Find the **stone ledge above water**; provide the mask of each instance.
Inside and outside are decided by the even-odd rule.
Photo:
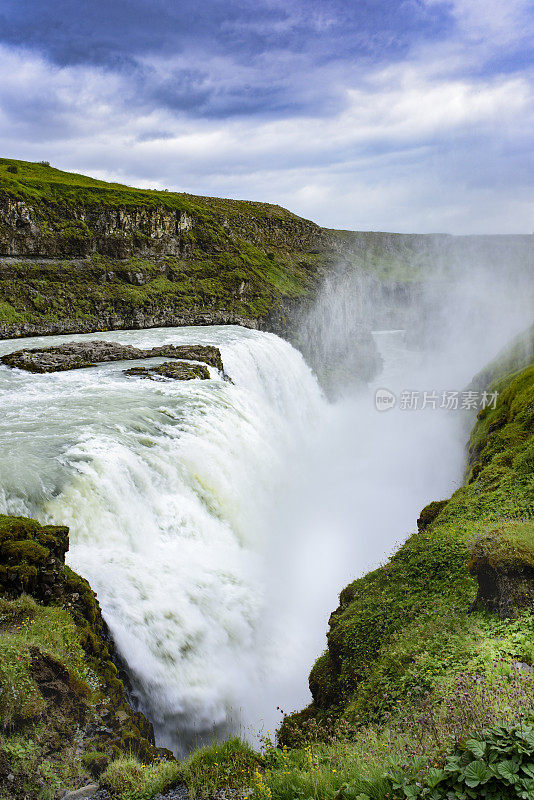
[[[219,348],[211,345],[165,345],[148,349],[141,349],[129,345],[99,340],[84,342],[74,342],[43,348],[21,349],[3,356],[0,361],[7,366],[35,373],[47,373],[91,367],[99,363],[128,360],[137,360],[158,357],[163,357],[202,362],[217,369],[223,373],[224,369]],[[179,377],[170,373],[170,361],[165,368],[169,373],[166,377]],[[193,376],[209,378],[209,374]],[[155,368],[148,370],[153,372]]]

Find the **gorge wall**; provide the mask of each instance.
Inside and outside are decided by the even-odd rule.
[[[372,313],[363,314],[361,328],[399,326],[418,314],[427,281],[447,281],[452,272],[480,265],[498,275],[512,275],[533,263],[533,236],[458,237],[327,230],[276,205],[202,197],[164,191],[140,190],[61,171],[45,165],[0,158],[0,338],[34,335],[199,324],[235,324],[272,331],[296,341],[299,324],[306,316],[325,278],[357,272],[366,280],[365,294],[375,298]]]

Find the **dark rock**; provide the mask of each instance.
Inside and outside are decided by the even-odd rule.
[[[531,551],[516,547],[507,547],[506,532],[508,525],[494,531],[489,535],[474,542],[468,569],[478,582],[478,589],[476,598],[470,610],[485,610],[498,613],[501,619],[511,618],[521,611],[534,608],[534,563]],[[521,523],[527,527],[529,523]]]
[[[44,348],[22,349],[5,355],[0,359],[6,366],[13,367],[36,373],[46,373],[90,367],[98,363],[127,360],[137,360],[146,358],[163,357],[197,361],[201,361],[224,372],[223,364],[219,348],[211,345],[165,345],[148,349],[142,349],[127,345],[100,340],[84,342],[73,342]]]
[[[434,501],[423,508],[417,521],[417,525],[419,532],[424,530],[432,523],[447,504],[449,500],[442,500],[438,501]]]
[[[497,613],[501,619],[513,618],[521,611],[534,608],[534,569],[528,566],[521,568],[509,568],[504,565],[496,567],[483,558],[479,558],[475,561],[472,560],[469,566],[471,574],[477,579],[478,589],[476,598],[472,605],[470,610],[485,610]]]
[[[124,374],[131,377],[135,376],[155,380],[159,378],[168,378],[177,380],[210,379],[208,367],[200,364],[188,364],[184,362],[164,362],[163,364],[153,367],[134,367],[124,371]]]

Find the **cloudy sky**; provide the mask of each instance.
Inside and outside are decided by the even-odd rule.
[[[163,187],[200,194],[263,200],[281,204],[326,226],[364,230],[475,232],[533,232],[534,183],[533,136],[534,15],[531,0],[89,0],[0,0],[0,155],[30,160],[48,159],[55,166],[139,186]]]

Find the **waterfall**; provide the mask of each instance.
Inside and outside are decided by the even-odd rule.
[[[0,505],[3,511],[70,526],[69,565],[88,579],[98,598],[120,655],[127,668],[135,701],[154,724],[158,742],[182,756],[211,738],[238,729],[253,739],[262,725],[272,729],[278,720],[277,705],[290,712],[308,703],[307,672],[323,648],[329,613],[336,607],[339,588],[378,563],[413,530],[419,510],[431,500],[449,496],[461,481],[466,430],[476,412],[436,407],[409,411],[398,402],[403,391],[459,391],[530,314],[530,305],[503,301],[504,292],[487,291],[484,304],[479,294],[458,287],[447,302],[439,285],[425,302],[423,320],[428,329],[439,319],[438,346],[412,348],[413,338],[401,331],[374,331],[372,353],[353,313],[354,283],[329,284],[304,325],[320,373],[349,387],[328,401],[299,351],[275,335],[233,327],[172,328],[51,337],[0,342],[0,352],[98,337],[146,348],[160,343],[219,345],[229,382],[211,369],[211,381],[151,381],[125,377],[122,363],[38,376],[0,366],[0,390],[5,412],[1,420]],[[373,401],[378,388],[392,392],[398,401],[393,409],[380,414]],[[361,380],[376,349],[381,371],[367,385]],[[356,295],[366,285],[356,280]],[[358,308],[365,317],[365,297]],[[475,295],[477,314],[471,312]]]
[[[284,463],[291,460],[323,413],[326,401],[300,353],[275,335],[232,328],[155,330],[101,335],[106,338],[144,347],[163,342],[207,342],[219,345],[230,383],[214,373],[211,381],[155,382],[124,377],[120,363],[105,364],[91,369],[37,376],[1,368],[0,377],[6,414],[0,431],[6,444],[0,476],[4,496],[3,510],[70,525],[71,533],[68,563],[92,583],[120,654],[126,664],[138,703],[154,723],[160,742],[184,754],[211,733],[220,734],[240,722],[243,702],[272,667],[263,661],[269,645],[259,624],[264,600],[263,552],[270,533],[265,529],[272,505],[280,494]],[[2,342],[3,352],[38,342]],[[47,339],[49,344],[94,337],[72,336]]]

